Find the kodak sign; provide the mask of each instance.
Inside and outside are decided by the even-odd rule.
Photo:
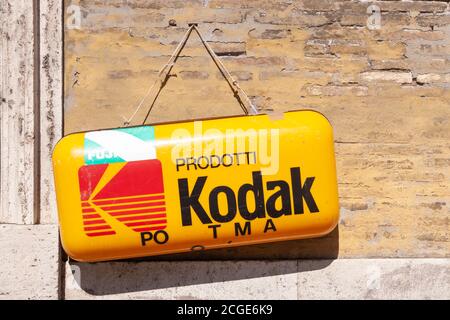
[[[115,129],[72,134],[62,138],[54,150],[53,159],[56,190],[62,244],[69,256],[78,261],[98,261],[155,255],[321,236],[330,232],[337,224],[339,211],[332,128],[327,120],[319,113],[312,111],[293,111],[274,118],[268,115],[247,116]]]

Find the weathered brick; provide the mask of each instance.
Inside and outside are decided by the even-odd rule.
[[[253,73],[246,71],[230,71],[230,73],[233,77],[235,79],[238,81],[248,81],[253,79]],[[219,72],[216,73],[216,78],[219,79],[223,79],[223,75]]]
[[[381,13],[392,12],[402,12],[406,13],[411,12],[444,12],[447,7],[447,3],[440,1],[378,1],[362,2],[344,1],[339,4],[339,10],[341,10],[355,13],[356,14],[368,15],[367,10],[369,6],[374,5],[379,6]]]
[[[199,10],[196,8],[185,8],[181,9],[174,9],[170,12],[166,13],[166,17],[169,19],[174,19],[179,26],[187,26],[190,22],[203,23],[217,23],[234,24],[243,22],[244,18],[244,14],[240,10],[226,9],[212,9],[206,8]]]
[[[433,40],[431,41],[440,40],[444,40],[446,37],[446,33],[441,30],[424,30],[404,28],[399,29],[391,31],[391,28],[381,28],[378,33],[373,35],[374,39],[379,40],[397,41],[400,40],[405,42],[415,40]]]
[[[209,42],[210,45],[214,52],[219,56],[238,56],[245,55],[246,53],[246,43],[244,42]]]
[[[111,79],[116,79],[129,78],[134,73],[130,70],[113,70],[109,72],[108,75]]]
[[[361,27],[365,27],[367,24],[368,19],[368,15],[364,14],[344,13],[343,13],[339,22],[340,26],[351,26],[355,27],[356,26]]]
[[[208,7],[213,8],[227,8],[250,9],[256,9],[279,10],[285,10],[290,7],[292,7],[293,2],[290,0],[248,0],[244,1],[228,0],[208,0]]]
[[[302,11],[296,10],[288,10],[284,12],[272,12],[260,11],[254,16],[255,22],[268,24],[279,25],[290,25],[306,27],[316,27],[325,25],[329,24],[333,22],[330,18],[323,13],[306,13]]]
[[[149,25],[163,25],[165,20],[165,16],[162,12],[146,9],[139,10],[134,14],[132,20],[130,17],[129,11],[122,8],[110,8],[108,11],[103,8],[96,7],[89,4],[82,7],[84,14],[81,21],[81,26],[84,28],[95,28],[99,30],[123,28],[127,28],[131,27],[135,24],[142,23]],[[108,19],[104,19],[104,15],[108,15]]]
[[[227,60],[234,64],[248,66],[260,66],[264,67],[276,65],[277,66],[282,66],[286,65],[287,61],[287,57],[280,57],[273,56],[269,57],[240,57],[236,58],[232,57],[224,57],[223,60],[228,64]]]
[[[354,86],[354,85],[359,83],[359,74],[352,72],[347,73],[345,72],[338,72],[333,74],[332,84],[345,85],[349,85]]]
[[[386,81],[400,83],[411,83],[412,81],[412,76],[411,72],[395,71],[396,72],[388,71],[371,71],[367,72],[361,73],[361,80],[365,82],[369,82]]]
[[[291,34],[291,30],[289,29],[263,29],[257,28],[259,29],[254,29],[250,30],[248,34],[251,38],[258,39],[281,39],[289,37]]]
[[[248,30],[240,24],[233,24],[211,23],[207,23],[209,24],[204,24],[200,26],[200,30],[207,41],[226,42],[245,42],[248,38]]]
[[[411,65],[411,70],[416,73],[428,73],[432,72],[437,73],[446,73],[450,72],[450,59],[432,57],[426,56],[413,56],[409,58]]]
[[[312,29],[309,31],[310,35],[308,39],[312,40],[317,39],[317,40],[321,39],[323,40],[327,39],[350,40],[360,40],[370,35],[372,38],[373,34],[369,33],[371,32],[365,28],[347,27],[343,27],[338,24],[333,24],[318,28]]]
[[[393,13],[389,12],[387,13],[381,13],[380,28],[381,29],[388,27],[398,29],[402,29],[402,26],[409,25],[412,20],[411,16],[405,13]],[[366,27],[369,20],[370,15],[366,13],[359,13],[351,11],[343,12],[339,21],[342,26],[353,26]],[[372,33],[378,32],[378,30],[373,30]]]
[[[416,17],[417,24],[424,27],[441,27],[446,26],[450,24],[450,13],[445,13],[447,14],[420,14],[420,15]]]
[[[304,0],[296,2],[295,3],[296,7],[303,10],[312,11],[318,11],[322,12],[329,11],[337,11],[340,5],[340,1],[326,0],[321,1],[313,0]]]
[[[338,39],[334,39],[330,41],[330,54],[339,56],[344,55],[366,55],[367,51],[366,45],[365,41],[361,40],[350,40]]]
[[[293,81],[294,79],[303,80],[307,79],[308,81],[312,81],[318,83],[327,82],[332,80],[332,74],[327,73],[319,71],[312,72],[304,71],[281,71],[283,72],[275,71],[262,71],[259,75],[259,80],[278,80],[282,82],[283,78],[290,79],[289,81]]]
[[[169,8],[175,8],[196,7],[203,7],[204,3],[203,0],[151,0],[153,1],[139,0],[126,1],[120,0],[113,0],[116,2],[122,2],[121,6],[125,5],[134,8],[156,9]],[[110,0],[105,0],[101,1],[105,4],[110,3]]]
[[[382,12],[385,11],[390,11],[413,12],[444,12],[447,7],[447,3],[440,1],[413,1],[409,2],[403,1],[378,1],[373,3],[379,6]]]
[[[448,43],[439,41],[414,41],[408,45],[408,54],[411,56],[416,56],[441,57],[445,58],[450,56],[450,47]]]
[[[450,83],[450,74],[441,74],[432,73],[428,74],[421,74],[417,75],[416,79],[417,83],[421,84],[438,83],[442,82],[449,83]]]
[[[310,57],[319,56],[332,55],[330,51],[330,42],[331,41],[319,39],[321,40],[308,40],[306,43],[304,48],[305,56]]]
[[[333,56],[331,57],[306,57],[302,59],[297,62],[297,67],[305,70],[314,71],[314,70],[319,71],[337,73],[346,73],[359,74],[360,72],[368,70],[370,66],[367,57],[361,56],[351,56],[338,58]]]
[[[376,42],[370,41],[367,47],[367,51],[368,57],[372,60],[401,59],[404,55],[406,51],[405,44],[400,42],[388,41],[378,41]]]
[[[321,86],[314,85],[312,86],[307,86],[306,89],[307,94],[315,96],[368,96],[368,88],[364,86],[335,86],[331,85]]]
[[[287,39],[273,39],[269,40],[253,39],[249,39],[247,42],[247,54],[250,56],[284,56],[286,52],[290,52],[289,58],[299,58],[303,56],[304,42],[302,41],[291,41]]]
[[[207,72],[193,71],[181,71],[180,74],[181,78],[184,79],[195,79],[204,80],[209,78],[209,74]]]
[[[409,71],[411,68],[411,64],[407,61],[403,59],[382,59],[380,60],[374,60],[370,62],[370,66],[372,70],[402,70]]]

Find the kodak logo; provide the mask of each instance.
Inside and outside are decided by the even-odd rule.
[[[250,221],[259,218],[277,218],[284,215],[299,214],[304,214],[305,203],[310,213],[320,212],[310,190],[316,177],[307,177],[302,184],[300,168],[296,167],[290,169],[290,183],[283,180],[278,180],[263,182],[261,171],[256,171],[252,172],[252,183],[243,184],[236,192],[227,186],[217,186],[211,190],[208,196],[208,207],[205,207],[199,200],[201,196],[207,180],[207,176],[198,177],[194,185],[191,190],[186,178],[178,179],[179,194],[181,210],[182,222],[183,227],[192,225],[192,214],[194,213],[203,224],[209,224],[215,222],[220,223],[224,223],[232,221],[238,213],[246,220]],[[223,208],[219,209],[219,203],[218,198],[222,194],[226,197],[227,209]],[[246,199],[250,196],[253,197],[255,205],[250,209]],[[264,190],[268,191],[277,190],[265,199]],[[277,208],[276,204],[279,199],[281,200],[281,208]]]

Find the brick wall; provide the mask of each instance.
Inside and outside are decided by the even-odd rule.
[[[189,22],[198,22],[205,37],[252,98],[261,111],[313,108],[322,111],[334,119],[344,109],[354,117],[362,116],[335,128],[341,140],[384,142],[390,139],[396,142],[408,142],[410,137],[398,131],[397,118],[405,114],[399,108],[420,105],[446,106],[450,73],[449,50],[449,8],[447,2],[420,1],[414,2],[386,1],[374,2],[338,1],[70,1],[80,7],[79,29],[66,30],[66,132],[120,125],[123,117],[129,115],[183,35]],[[156,106],[151,122],[215,115],[223,115],[240,112],[235,102],[227,93],[228,89],[194,34],[173,71],[173,76]],[[387,132],[370,133],[370,121],[384,121]],[[107,112],[106,118],[100,111],[85,121],[79,121],[90,108]],[[445,138],[434,131],[444,127],[423,127],[427,133]],[[376,16],[378,7],[381,17],[378,27]],[[375,5],[373,13],[366,13],[370,5]],[[354,123],[355,131],[347,129]],[[178,100],[183,95],[183,104]]]
[[[81,16],[76,27],[65,28],[65,133],[83,130],[119,126],[129,117],[184,34],[189,22],[197,22],[202,33],[259,109],[263,112],[302,109],[313,109],[324,113],[332,122],[335,132],[341,211],[339,230],[324,239],[303,241],[286,244],[205,253],[206,257],[276,257],[285,258],[312,257],[448,257],[450,250],[448,234],[449,225],[450,89],[450,12],[448,1],[386,1],[372,2],[346,1],[289,1],[176,0],[170,1],[70,1],[80,7]],[[172,76],[152,111],[148,123],[164,121],[238,114],[241,110],[197,37],[194,33],[172,71]],[[135,124],[143,120],[144,109],[135,118]]]

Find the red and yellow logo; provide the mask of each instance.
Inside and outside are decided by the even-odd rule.
[[[137,232],[145,232],[165,229],[167,224],[166,213],[166,207],[161,162],[155,158],[151,160],[135,161],[123,163],[88,165],[81,166],[78,173],[84,231],[87,236],[93,237],[113,235],[117,233],[107,222],[104,215],[110,216]]]

